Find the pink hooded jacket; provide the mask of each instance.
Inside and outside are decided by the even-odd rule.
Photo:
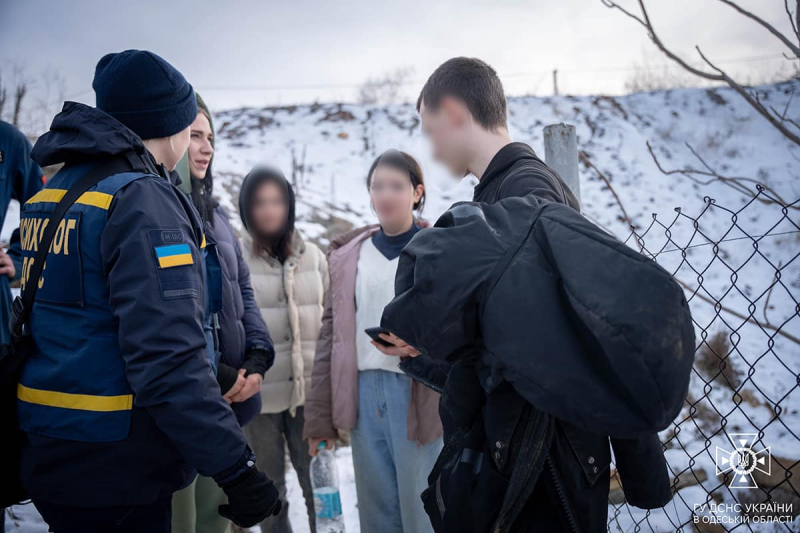
[[[356,427],[358,412],[358,375],[355,322],[355,288],[358,260],[362,243],[378,231],[378,226],[370,226],[350,231],[331,242],[328,252],[328,263],[330,275],[330,289],[326,296],[320,336],[317,343],[310,394],[306,397],[304,438],[338,438],[338,430],[351,430]],[[416,381],[412,381],[411,399],[408,416],[408,439],[423,445],[442,436],[442,425],[438,414],[439,394]],[[418,221],[423,228],[429,224]]]

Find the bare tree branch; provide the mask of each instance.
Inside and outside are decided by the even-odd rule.
[[[12,123],[15,127],[19,127],[19,121],[22,107],[22,103],[27,93],[28,89],[26,82],[20,82],[17,86],[15,92],[14,110],[13,112]]]
[[[617,194],[609,180],[602,171],[599,170],[590,159],[587,153],[581,150],[578,155],[581,161],[582,161],[589,167],[593,169],[606,185],[612,194],[621,212],[624,219],[627,223],[630,229],[635,229],[633,222],[627,212],[621,200]],[[639,242],[640,252],[642,251],[642,246]]]
[[[795,11],[794,16],[795,14],[794,26],[798,39],[799,44],[800,42],[800,0],[797,0],[795,7]]]
[[[790,105],[795,95],[795,87],[793,86],[790,94],[782,113],[779,113],[774,107],[770,106],[771,111],[780,118],[781,122],[782,121],[788,122],[800,130],[800,125],[797,121],[793,120],[787,116]],[[797,1],[800,3],[800,0]]]
[[[663,175],[681,175],[700,185],[707,185],[716,181],[720,182],[749,197],[754,197],[760,202],[766,204],[773,204],[772,200],[758,196],[753,191],[753,187],[748,187],[745,183],[764,186],[777,200],[785,205],[789,205],[779,194],[759,181],[752,178],[741,176],[724,176],[712,168],[688,142],[683,143],[700,163],[704,169],[689,168],[679,169],[667,169],[662,165],[649,141],[645,143],[657,168]],[[800,206],[790,206],[791,209],[800,209]],[[698,175],[707,178],[707,180],[700,179]]]
[[[800,136],[787,128],[783,121],[775,117],[760,101],[757,96],[754,96],[742,86],[736,82],[723,71],[706,58],[698,46],[696,48],[697,52],[706,64],[711,68],[718,72],[723,81],[739,94],[760,114],[785,136],[794,143],[800,145]]]
[[[786,117],[785,112],[784,110],[784,114],[780,115],[782,121],[786,122],[790,124],[799,129],[800,129],[800,123],[790,118]],[[777,115],[779,115],[778,111],[775,108],[771,106],[770,108],[772,112],[776,114]]]
[[[720,2],[727,5],[746,17],[754,21],[766,29],[782,42],[786,46],[790,49],[795,56],[800,56],[800,46],[796,45],[772,25],[767,22],[753,13],[740,7],[738,4],[730,0],[717,0]]]
[[[656,33],[648,14],[643,0],[637,0],[642,14],[642,19],[620,6],[615,2],[611,0],[600,0],[607,7],[618,10],[636,21],[646,29],[649,37],[659,50],[686,70],[695,75],[711,81],[724,81],[720,75],[701,70],[691,65],[667,48]]]
[[[784,110],[781,116],[782,119],[785,119],[788,112],[788,110],[793,99],[795,94],[795,90],[792,86],[792,90],[786,104],[784,108]]]
[[[800,0],[797,1],[797,3],[794,16],[789,5],[789,0],[785,0],[785,9],[790,22],[790,24],[795,35],[798,40],[798,43],[800,43],[800,28],[798,27],[800,24]]]
[[[607,7],[618,10],[644,27],[655,46],[664,54],[687,71],[701,78],[711,81],[725,83],[741,96],[752,107],[782,134],[795,144],[800,146],[800,134],[789,127],[796,127],[796,122],[782,119],[761,103],[757,95],[753,95],[743,86],[734,80],[724,71],[718,67],[706,57],[698,47],[695,47],[702,60],[711,70],[696,67],[690,64],[668,48],[659,37],[655,30],[646,8],[644,0],[637,0],[641,14],[640,16],[622,7],[613,0],[600,0]],[[777,36],[790,50],[794,56],[792,60],[800,59],[800,46],[796,45],[767,22],[750,12],[741,8],[731,0],[719,0],[767,29]],[[793,29],[798,25],[793,23]],[[787,3],[786,10],[790,11]]]
[[[699,292],[699,288],[695,289],[688,284],[677,278],[674,278],[679,284],[692,293],[692,295],[697,297],[713,306],[718,307],[721,312],[725,312],[751,323],[755,324],[761,328],[773,331],[777,334],[782,336],[795,343],[800,345],[800,338],[790,334],[784,330],[770,324],[762,324],[753,316],[748,316],[734,310],[722,306],[722,303]]]
[[[764,305],[763,311],[764,321],[768,326],[772,326],[771,322],[769,321],[768,316],[769,302],[774,288],[778,281],[778,277],[780,270],[782,266],[782,261],[779,261],[777,269],[774,277],[772,283],[769,288]]]
[[[618,10],[644,27],[648,29],[647,25],[644,20],[625,9],[617,4],[611,0],[600,0],[606,7]]]

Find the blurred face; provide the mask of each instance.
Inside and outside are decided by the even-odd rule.
[[[395,228],[404,225],[412,215],[413,207],[420,199],[425,188],[421,185],[415,188],[406,172],[387,165],[378,165],[372,175],[369,189],[371,202],[381,225],[385,228]]]
[[[214,150],[212,145],[213,139],[213,135],[208,118],[203,113],[199,113],[190,128],[191,132],[188,153],[189,166],[191,175],[196,179],[204,179],[208,170]]]
[[[252,206],[251,216],[251,220],[257,232],[263,235],[275,235],[283,231],[288,217],[288,208],[285,202],[284,194],[278,184],[267,182],[259,187],[256,191]]]
[[[460,178],[468,174],[468,155],[469,149],[468,138],[471,122],[471,118],[465,106],[461,102],[449,97],[443,97],[437,110],[426,109],[424,99],[420,107],[420,113],[423,132],[431,143],[434,159],[447,167],[454,176]]]

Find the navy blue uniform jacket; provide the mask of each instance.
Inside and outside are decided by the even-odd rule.
[[[224,402],[206,356],[206,342],[203,330],[204,302],[201,250],[203,243],[202,224],[187,199],[164,178],[149,172],[132,171],[110,176],[82,196],[68,212],[53,241],[31,316],[29,329],[37,347],[25,363],[18,390],[20,425],[25,434],[22,459],[22,479],[33,500],[83,507],[147,504],[167,497],[190,482],[196,469],[203,475],[226,479],[250,457],[244,437],[229,406]],[[35,252],[43,223],[64,192],[102,157],[133,150],[150,159],[140,138],[113,118],[96,109],[69,101],[33,149],[33,158],[43,166],[64,161],[65,167],[23,208],[21,230],[23,255],[28,262]]]
[[[33,195],[40,190],[44,182],[44,176],[40,167],[30,158],[31,146],[27,138],[16,128],[10,124],[0,120],[0,228],[4,224],[9,204],[12,199],[16,200],[23,204]],[[7,276],[0,276],[0,343],[6,344],[10,340],[8,327],[11,302],[11,293],[9,287],[9,280]],[[14,262],[17,271],[15,277],[19,277],[21,270],[21,252],[17,229],[12,235],[8,253]]]

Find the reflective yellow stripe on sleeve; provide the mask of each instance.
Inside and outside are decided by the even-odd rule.
[[[110,206],[113,196],[109,194],[95,191],[89,191],[80,196],[76,203],[86,205],[92,206],[107,210]],[[45,202],[58,203],[66,193],[66,190],[60,189],[43,189],[37,193],[26,202],[26,204],[33,204]]]
[[[201,244],[201,249],[202,249],[206,248],[207,244],[206,237],[204,233],[203,236]]]
[[[18,383],[18,399],[25,402],[59,408],[101,412],[132,410],[133,395],[107,396],[99,396],[67,393],[29,388]]]

